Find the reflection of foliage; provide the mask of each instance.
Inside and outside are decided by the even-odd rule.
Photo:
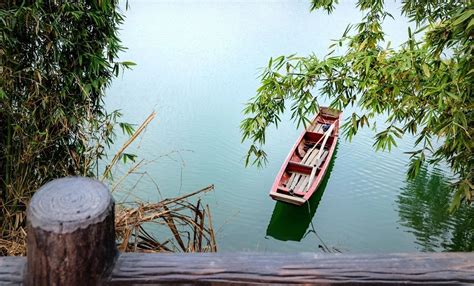
[[[438,170],[429,170],[425,168],[421,168],[419,173],[416,178],[408,182],[399,196],[398,201],[401,224],[411,229],[410,232],[414,234],[418,243],[423,251],[447,250],[448,251],[474,251],[474,208],[466,205],[460,207],[456,213],[450,215],[448,210],[451,198],[451,188],[447,178]]]

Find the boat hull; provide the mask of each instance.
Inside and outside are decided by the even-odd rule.
[[[313,120],[309,126],[303,131],[290,151],[273,183],[270,195],[273,199],[284,202],[296,205],[302,205],[306,203],[317,190],[325,175],[335,150],[339,133],[339,124],[342,118],[342,112],[330,109],[322,106],[319,113]]]

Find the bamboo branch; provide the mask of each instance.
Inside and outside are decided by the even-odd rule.
[[[148,125],[155,117],[156,116],[156,112],[152,112],[140,126],[134,133],[122,146],[119,150],[114,156],[110,164],[108,165],[101,178],[102,181],[107,177],[110,175],[111,170],[123,153],[129,146],[143,131]]]

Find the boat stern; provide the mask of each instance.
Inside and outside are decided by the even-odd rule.
[[[305,199],[301,197],[288,195],[275,192],[273,192],[269,195],[275,200],[276,200],[292,204],[297,205],[299,206],[304,204],[306,201]]]

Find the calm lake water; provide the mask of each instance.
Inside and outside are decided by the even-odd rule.
[[[355,23],[361,18],[352,1],[343,1],[332,16],[321,12],[309,13],[309,0],[301,1],[148,1],[133,0],[120,36],[128,48],[121,59],[135,61],[138,65],[115,81],[108,93],[107,104],[110,110],[121,109],[127,122],[140,123],[154,110],[158,116],[149,126],[142,140],[134,145],[131,151],[151,162],[141,169],[147,175],[130,176],[122,189],[136,188],[132,195],[151,201],[182,194],[213,184],[216,190],[205,197],[204,201],[210,205],[220,251],[254,250],[259,251],[321,251],[321,244],[334,251],[349,252],[393,252],[473,249],[473,208],[458,212],[454,217],[448,217],[446,210],[449,200],[449,174],[443,168],[423,170],[415,181],[406,181],[408,156],[403,153],[410,150],[414,140],[406,137],[392,153],[373,151],[372,131],[364,130],[351,142],[340,140],[326,180],[307,207],[294,207],[273,201],[268,195],[272,182],[289,150],[300,132],[287,116],[277,129],[269,130],[266,149],[270,163],[264,168],[244,167],[244,158],[249,144],[241,144],[240,124],[244,103],[253,96],[258,86],[258,68],[266,65],[270,57],[290,53],[325,55],[331,39],[337,39],[349,23]],[[386,1],[396,20],[387,20],[385,28],[394,46],[400,44],[406,34],[407,24],[397,10],[399,3]]]

